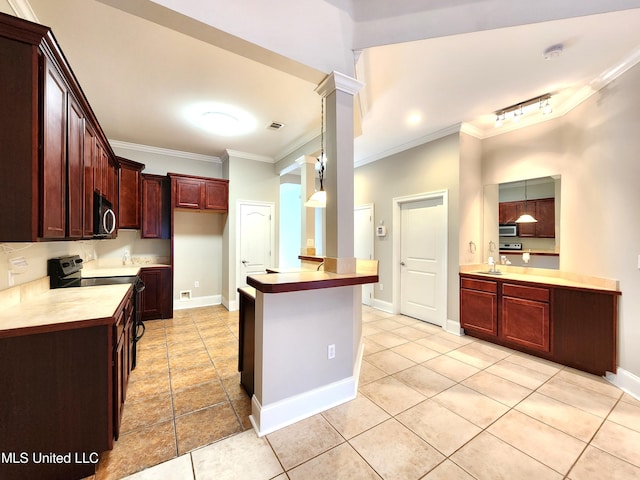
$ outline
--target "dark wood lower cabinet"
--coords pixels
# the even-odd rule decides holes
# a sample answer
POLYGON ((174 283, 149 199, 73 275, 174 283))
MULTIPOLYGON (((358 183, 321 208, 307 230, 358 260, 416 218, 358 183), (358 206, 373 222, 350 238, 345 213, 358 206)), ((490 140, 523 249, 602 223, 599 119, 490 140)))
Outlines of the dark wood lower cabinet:
POLYGON ((0 479, 80 479, 94 474, 95 463, 78 463, 79 458, 90 458, 92 454, 112 449, 113 436, 113 365, 112 325, 85 328, 0 339, 0 377, 3 386, 0 390, 0 443, 3 456, 15 452, 17 462, 24 451, 27 462, 23 463, 0 462, 0 479), (33 456, 52 453, 70 455, 69 462, 52 464, 35 463, 33 456))
POLYGON ((142 320, 164 319, 173 317, 173 296, 172 273, 171 265, 166 266, 150 267, 142 268, 140 276, 145 285, 145 289, 142 293, 142 320))
POLYGON ((460 274, 460 314, 461 326, 470 335, 598 375, 604 375, 607 371, 616 373, 617 364, 616 352, 617 344, 617 300, 619 292, 512 281, 507 279, 488 279, 470 274, 460 274))
POLYGON ((255 348, 255 291, 252 287, 238 288, 239 298, 239 342, 238 365, 238 370, 241 374, 241 384, 251 398, 254 392, 254 370, 255 348))

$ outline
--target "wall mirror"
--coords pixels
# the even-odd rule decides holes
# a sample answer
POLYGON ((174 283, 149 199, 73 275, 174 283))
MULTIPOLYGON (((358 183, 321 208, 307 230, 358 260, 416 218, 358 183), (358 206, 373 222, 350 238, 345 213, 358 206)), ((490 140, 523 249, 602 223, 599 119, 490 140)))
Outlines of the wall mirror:
POLYGON ((483 260, 486 264, 490 255, 497 261, 502 258, 510 261, 512 265, 555 269, 559 268, 559 250, 561 230, 560 226, 561 188, 560 174, 484 186, 484 225, 483 260), (532 224, 516 223, 516 219, 526 210, 539 221, 532 224), (524 252, 528 253, 528 263, 523 255, 524 252))

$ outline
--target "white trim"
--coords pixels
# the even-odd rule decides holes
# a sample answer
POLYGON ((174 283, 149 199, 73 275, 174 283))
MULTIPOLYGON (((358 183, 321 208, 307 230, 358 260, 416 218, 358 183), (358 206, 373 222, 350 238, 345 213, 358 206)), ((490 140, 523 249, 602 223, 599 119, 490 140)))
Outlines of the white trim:
POLYGON ((221 164, 222 160, 218 157, 199 154, 151 146, 126 142, 110 139, 109 142, 112 148, 120 148, 129 150, 149 153, 177 158, 194 160, 213 163, 221 164))
POLYGON ((611 383, 640 401, 640 377, 637 376, 619 367, 618 366, 616 375, 610 372, 606 372, 604 378, 611 383))
POLYGON ((231 157, 240 158, 250 160, 263 162, 268 163, 275 163, 275 159, 271 157, 263 155, 249 153, 235 150, 228 149, 224 151, 226 156, 224 160, 228 160, 231 157))
POLYGON ((271 232, 271 243, 270 247, 271 251, 271 265, 265 265, 272 268, 276 253, 275 234, 275 202, 267 202, 244 200, 236 200, 236 242, 235 250, 236 280, 234 290, 235 291, 242 286, 240 280, 241 272, 240 261, 241 225, 241 205, 247 205, 266 206, 270 207, 270 212, 271 220, 270 224, 271 232))
POLYGON ((444 323, 443 328, 443 329, 449 333, 459 336, 464 336, 465 334, 464 330, 462 329, 459 321, 455 321, 447 318, 444 323))
POLYGON ((37 23, 41 23, 37 17, 31 6, 27 0, 7 0, 10 6, 16 15, 17 17, 31 21, 37 23))
POLYGON ((315 92, 324 97, 337 90, 349 94, 353 96, 363 88, 365 84, 359 80, 336 71, 331 72, 333 73, 328 74, 322 82, 316 87, 315 92))
POLYGON ((256 396, 252 396, 252 414, 249 418, 258 436, 263 436, 356 398, 357 394, 357 379, 351 376, 344 379, 282 400, 268 405, 261 405, 256 396))
POLYGON ((229 299, 228 298, 223 296, 221 302, 222 305, 229 311, 237 311, 239 308, 239 302, 236 300, 229 301, 229 299))
POLYGON ((374 299, 372 307, 379 310, 392 314, 394 313, 393 308, 393 304, 389 302, 383 301, 378 299, 374 299))
POLYGON ((220 305, 222 302, 222 295, 210 295, 212 296, 191 297, 189 300, 183 301, 179 299, 174 299, 174 310, 182 310, 201 307, 205 306, 220 305))
POLYGON ((252 398, 252 413, 249 417, 251 423, 258 436, 262 436, 329 409, 352 400, 357 397, 361 367, 365 347, 361 336, 352 376, 334 383, 279 401, 267 407, 262 406, 254 394, 252 398))
POLYGON ((393 213, 392 244, 393 251, 392 258, 392 289, 393 287, 392 298, 393 314, 399 314, 401 310, 400 304, 401 288, 400 276, 401 248, 401 208, 403 204, 419 201, 442 198, 444 211, 442 228, 444 233, 443 256, 442 287, 445 294, 444 306, 445 312, 445 316, 442 320, 442 329, 446 324, 447 317, 446 314, 447 306, 446 293, 448 289, 448 190, 441 190, 439 191, 428 192, 393 198, 393 213))

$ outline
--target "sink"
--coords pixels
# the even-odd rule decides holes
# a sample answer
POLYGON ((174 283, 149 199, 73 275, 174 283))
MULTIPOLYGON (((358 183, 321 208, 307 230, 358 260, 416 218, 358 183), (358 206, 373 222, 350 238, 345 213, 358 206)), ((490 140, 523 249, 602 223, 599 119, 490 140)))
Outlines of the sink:
POLYGON ((473 272, 473 273, 491 275, 502 275, 502 272, 500 271, 475 271, 477 272, 473 272))

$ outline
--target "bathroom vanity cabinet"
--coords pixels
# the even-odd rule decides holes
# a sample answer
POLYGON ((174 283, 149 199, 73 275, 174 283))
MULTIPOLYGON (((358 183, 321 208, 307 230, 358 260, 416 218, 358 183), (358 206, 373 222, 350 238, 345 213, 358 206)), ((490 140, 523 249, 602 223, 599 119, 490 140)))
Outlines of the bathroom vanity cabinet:
POLYGON ((606 372, 616 372, 616 340, 618 291, 599 288, 573 282, 530 276, 530 281, 521 279, 526 275, 503 276, 468 273, 460 273, 460 321, 467 334, 601 376, 606 372))

